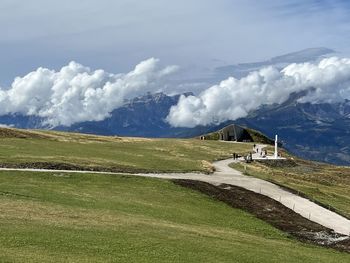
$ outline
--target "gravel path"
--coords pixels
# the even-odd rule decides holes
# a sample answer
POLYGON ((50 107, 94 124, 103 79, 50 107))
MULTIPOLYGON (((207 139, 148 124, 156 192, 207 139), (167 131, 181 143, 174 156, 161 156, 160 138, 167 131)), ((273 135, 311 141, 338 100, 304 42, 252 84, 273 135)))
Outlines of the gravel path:
MULTIPOLYGON (((302 216, 312 221, 331 229, 340 234, 346 235, 350 235, 350 220, 343 217, 314 203, 307 199, 291 193, 272 183, 256 178, 244 175, 240 172, 229 167, 228 165, 233 162, 232 158, 227 160, 220 161, 213 163, 217 171, 213 174, 209 175, 198 173, 179 173, 157 174, 134 174, 138 176, 167 179, 185 179, 196 180, 206 182, 216 186, 223 184, 227 184, 241 187, 269 197, 281 203, 285 206, 293 210, 302 216)), ((96 172, 86 171, 59 170, 30 169, 16 169, 0 168, 0 171, 19 171, 42 172, 69 173, 85 173, 108 174, 126 174, 124 173, 96 172)))
POLYGON ((280 187, 272 183, 256 178, 244 175, 240 172, 229 167, 228 165, 233 162, 232 158, 227 160, 219 161, 214 163, 216 171, 213 175, 208 175, 192 173, 188 174, 138 174, 142 176, 169 179, 188 179, 206 182, 217 186, 221 184, 226 184, 238 186, 269 197, 281 203, 285 206, 293 210, 305 218, 331 229, 340 234, 346 235, 350 235, 350 220, 337 214, 314 203, 307 199, 287 191, 280 187))

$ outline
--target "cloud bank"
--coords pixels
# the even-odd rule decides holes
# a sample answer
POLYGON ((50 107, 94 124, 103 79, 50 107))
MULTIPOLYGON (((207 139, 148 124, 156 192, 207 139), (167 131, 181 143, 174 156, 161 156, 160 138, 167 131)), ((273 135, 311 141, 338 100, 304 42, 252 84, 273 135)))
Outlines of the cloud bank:
MULTIPOLYGON (((169 87, 167 83, 167 76, 178 70, 176 66, 161 67, 158 59, 151 58, 138 64, 130 73, 114 74, 101 70, 93 70, 75 62, 70 63, 58 71, 41 68, 22 77, 17 77, 9 88, 0 88, 0 116, 17 113, 28 116, 37 116, 43 118, 46 124, 52 127, 60 125, 69 126, 75 123, 87 121, 100 121, 110 116, 112 111, 124 105, 125 100, 151 92, 167 91, 169 87)), ((216 124, 246 116, 252 111, 266 104, 280 104, 287 100, 292 92, 308 91, 307 95, 300 99, 300 102, 335 102, 350 98, 350 58, 344 58, 330 57, 315 63, 309 63, 291 64, 281 70, 274 67, 267 67, 251 73, 246 77, 239 79, 231 77, 207 89, 195 96, 181 96, 177 105, 172 107, 166 120, 174 127, 194 127, 198 125, 205 125, 216 124)))
POLYGON ((343 58, 331 57, 316 63, 291 64, 280 71, 274 67, 267 67, 255 72, 250 73, 247 77, 239 79, 231 77, 223 81, 219 84, 211 87, 201 93, 197 96, 181 96, 177 105, 172 107, 166 120, 174 127, 194 127, 198 125, 203 125, 218 124, 228 120, 233 120, 247 116, 250 111, 258 109, 262 105, 267 104, 282 103, 287 100, 291 93, 309 90, 308 94, 299 101, 302 102, 335 102, 350 98, 350 58, 343 58))
POLYGON ((9 88, 5 89, 0 88, 0 115, 19 113, 25 115, 33 115, 41 117, 45 119, 47 124, 53 127, 60 125, 68 126, 74 123, 85 121, 99 121, 104 119, 109 116, 110 112, 123 105, 126 99, 133 98, 148 92, 159 90, 164 83, 163 81, 166 76, 177 70, 177 66, 160 67, 158 59, 151 58, 138 64, 133 71, 126 74, 114 74, 108 73, 103 70, 97 70, 93 71, 89 68, 75 62, 70 63, 57 72, 46 68, 40 68, 35 71, 30 73, 23 77, 17 77, 9 88))

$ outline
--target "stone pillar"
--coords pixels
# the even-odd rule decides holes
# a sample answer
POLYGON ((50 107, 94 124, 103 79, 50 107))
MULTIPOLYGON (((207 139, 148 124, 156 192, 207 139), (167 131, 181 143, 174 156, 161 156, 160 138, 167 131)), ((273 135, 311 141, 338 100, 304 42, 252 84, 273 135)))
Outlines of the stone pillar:
POLYGON ((278 157, 278 135, 276 135, 275 138, 275 147, 274 158, 277 159, 278 157))

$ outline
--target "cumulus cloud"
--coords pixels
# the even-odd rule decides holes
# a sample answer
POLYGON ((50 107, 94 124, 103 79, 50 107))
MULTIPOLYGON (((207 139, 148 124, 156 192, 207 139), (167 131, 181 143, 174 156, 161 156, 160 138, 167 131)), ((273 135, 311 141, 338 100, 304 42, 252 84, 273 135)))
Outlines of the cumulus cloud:
POLYGON ((193 127, 200 125, 218 124, 227 120, 233 120, 247 116, 250 111, 258 109, 262 105, 278 103, 279 104, 287 100, 291 93, 305 90, 309 91, 306 96, 299 100, 302 102, 335 102, 350 98, 350 59, 344 58, 331 57, 323 60, 317 63, 312 63, 292 64, 286 67, 281 71, 274 67, 267 67, 255 72, 253 72, 244 78, 238 79, 231 77, 205 90, 197 96, 181 96, 177 105, 172 107, 166 120, 174 127, 193 127))
POLYGON ((45 119, 48 125, 55 126, 60 125, 64 125, 68 126, 76 122, 89 121, 97 121, 102 120, 109 116, 110 112, 123 105, 125 100, 149 92, 158 90, 162 87, 164 77, 172 73, 177 70, 177 66, 160 67, 158 59, 151 58, 138 64, 133 71, 126 74, 113 74, 100 70, 93 71, 89 68, 75 62, 70 63, 58 72, 44 68, 40 68, 35 71, 30 73, 23 77, 16 78, 10 87, 6 89, 0 89, 0 115, 15 113, 19 113, 25 115, 33 115, 41 117, 45 119))

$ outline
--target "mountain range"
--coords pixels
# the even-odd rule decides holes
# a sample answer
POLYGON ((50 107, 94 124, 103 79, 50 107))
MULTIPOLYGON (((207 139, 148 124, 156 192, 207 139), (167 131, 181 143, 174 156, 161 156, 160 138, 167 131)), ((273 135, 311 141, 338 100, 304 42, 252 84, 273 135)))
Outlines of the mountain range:
MULTIPOLYGON (((155 137, 182 137, 186 138, 197 136, 217 130, 232 123, 241 124, 260 131, 271 137, 278 134, 283 141, 284 147, 296 155, 304 158, 342 165, 350 165, 350 101, 346 100, 342 102, 330 104, 326 103, 299 103, 298 99, 305 95, 304 93, 293 93, 285 103, 277 105, 264 105, 244 118, 233 121, 228 121, 219 125, 203 126, 198 126, 194 128, 174 128, 165 121, 171 107, 177 104, 180 95, 169 96, 163 93, 156 94, 149 94, 126 101, 124 105, 110 113, 110 116, 102 121, 92 121, 77 123, 70 126, 58 126, 53 128, 57 130, 108 135, 155 137)), ((314 61, 335 52, 325 48, 317 49, 309 49, 273 58, 267 61, 234 65, 215 69, 221 74, 236 75, 269 65, 280 66, 294 62, 314 61)), ((44 119, 34 116, 24 116, 20 114, 0 115, 0 125, 22 128, 52 129, 45 124, 44 119)), ((193 93, 185 93, 186 97, 193 93)))
MULTIPOLYGON (((245 117, 234 121, 228 121, 219 125, 207 126, 198 126, 194 128, 173 128, 165 120, 171 107, 177 103, 179 95, 171 96, 161 93, 157 94, 149 94, 132 100, 120 108, 112 112, 110 117, 102 121, 77 123, 69 127, 61 126, 55 127, 56 130, 80 132, 107 135, 132 136, 159 137, 192 137, 211 132, 233 123, 244 125, 262 132, 271 137, 278 134, 283 141, 284 147, 298 156, 309 159, 344 165, 350 165, 350 101, 345 101, 341 103, 331 104, 325 103, 321 104, 301 103, 296 102, 304 94, 292 94, 287 102, 279 105, 265 106, 245 117)), ((33 116, 9 115, 0 117, 0 123, 10 126, 21 128, 48 128, 41 125, 41 119, 33 116)))

